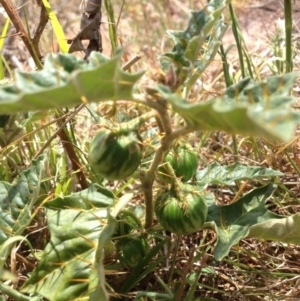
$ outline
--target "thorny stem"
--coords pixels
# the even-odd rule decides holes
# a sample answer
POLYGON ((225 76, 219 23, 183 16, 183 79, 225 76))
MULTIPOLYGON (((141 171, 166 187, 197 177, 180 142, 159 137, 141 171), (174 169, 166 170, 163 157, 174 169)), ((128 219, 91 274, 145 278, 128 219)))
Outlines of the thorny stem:
POLYGON ((142 189, 144 194, 145 200, 146 212, 145 225, 145 229, 147 229, 151 227, 153 222, 154 209, 153 198, 153 185, 154 181, 155 173, 156 170, 163 158, 165 151, 163 147, 163 145, 156 150, 154 158, 152 162, 149 169, 142 180, 142 189))
POLYGON ((180 195, 180 182, 177 178, 175 173, 170 163, 168 162, 166 162, 164 167, 171 179, 171 193, 175 196, 180 200, 181 200, 180 195))
MULTIPOLYGON (((145 174, 141 176, 142 188, 144 194, 145 200, 146 212, 145 225, 145 229, 151 228, 153 221, 154 210, 153 195, 153 185, 156 171, 159 165, 163 160, 165 154, 169 149, 171 144, 174 140, 195 130, 194 128, 190 127, 186 127, 173 130, 170 116, 168 112, 168 109, 166 100, 160 97, 159 97, 154 100, 148 96, 143 100, 137 101, 151 108, 156 110, 160 123, 160 127, 163 136, 160 142, 160 147, 156 151, 153 159, 148 170, 145 174)), ((135 97, 135 101, 138 99, 135 97)))
POLYGON ((40 61, 42 57, 42 56, 38 48, 34 45, 27 32, 16 9, 12 4, 10 0, 0 0, 0 4, 2 5, 12 22, 15 27, 17 32, 24 43, 35 63, 38 69, 42 69, 42 65, 40 61))
POLYGON ((160 147, 156 150, 153 161, 151 163, 149 169, 143 176, 141 179, 143 194, 144 192, 146 210, 145 229, 151 228, 153 221, 154 210, 153 195, 153 185, 156 171, 159 165, 162 161, 166 152, 167 152, 173 140, 177 138, 182 135, 186 134, 192 131, 192 128, 183 128, 173 131, 170 117, 168 113, 167 102, 163 99, 153 100, 147 99, 147 103, 150 107, 152 102, 154 103, 164 132, 161 141, 160 147))

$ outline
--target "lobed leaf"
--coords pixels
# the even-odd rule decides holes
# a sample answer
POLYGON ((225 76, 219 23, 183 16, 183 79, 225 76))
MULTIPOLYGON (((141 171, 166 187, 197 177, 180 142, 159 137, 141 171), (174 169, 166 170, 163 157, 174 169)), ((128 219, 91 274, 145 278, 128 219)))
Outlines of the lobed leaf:
POLYGON ((95 207, 99 208, 104 207, 111 206, 115 197, 112 192, 105 188, 104 188, 97 184, 92 184, 89 188, 79 192, 73 193, 69 195, 62 197, 58 197, 44 204, 45 207, 52 209, 64 209, 73 208, 86 210, 91 209, 95 207))
POLYGON ((108 296, 105 286, 105 282, 103 262, 104 252, 104 246, 107 241, 114 233, 116 226, 116 222, 115 217, 118 213, 132 198, 132 194, 125 195, 117 202, 112 198, 113 194, 97 185, 93 185, 84 191, 70 195, 64 198, 59 198, 47 203, 47 207, 51 207, 56 209, 46 209, 46 214, 51 235, 51 239, 45 248, 39 264, 32 273, 30 278, 22 289, 22 292, 29 293, 36 293, 45 297, 51 301, 77 300, 87 299, 109 301, 108 296), (58 203, 62 201, 62 206, 58 203), (81 205, 84 201, 85 205, 81 205))
POLYGON ((262 136, 268 139, 278 139, 284 141, 290 140, 293 136, 295 126, 300 122, 300 114, 294 111, 290 106, 293 100, 290 94, 292 86, 299 73, 296 72, 283 75, 279 75, 271 77, 260 83, 256 83, 250 78, 244 79, 237 84, 228 88, 222 98, 215 98, 205 102, 197 103, 193 103, 189 102, 178 94, 170 92, 166 87, 159 85, 157 88, 158 92, 171 104, 174 110, 184 118, 188 126, 194 130, 209 131, 218 131, 223 130, 230 134, 237 134, 253 136, 262 136))
POLYGON ((278 171, 260 166, 250 166, 242 164, 238 162, 227 166, 223 166, 217 162, 214 162, 202 170, 197 172, 196 176, 197 184, 203 186, 209 184, 213 184, 230 185, 236 181, 245 180, 256 180, 270 177, 283 176, 284 174, 278 171))
POLYGON ((250 231, 251 226, 266 222, 273 219, 277 219, 278 220, 284 218, 284 217, 271 212, 266 209, 265 203, 272 195, 276 189, 276 185, 270 184, 264 187, 255 189, 242 197, 237 201, 229 205, 218 205, 213 201, 208 199, 208 208, 207 227, 212 227, 218 234, 217 242, 214 251, 214 255, 217 260, 220 260, 226 256, 229 252, 231 247, 236 244, 242 239, 248 236, 250 231))
POLYGON ((132 74, 122 71, 120 67, 121 53, 110 59, 97 52, 93 52, 89 59, 89 63, 70 54, 48 54, 45 59, 44 69, 29 73, 21 71, 15 71, 15 82, 6 85, 0 86, 0 108, 1 114, 13 114, 13 113, 39 110, 44 110, 61 107, 75 106, 83 102, 96 102, 110 100, 132 100, 132 90, 135 83, 143 74, 143 72, 132 74))
POLYGON ((44 170, 44 162, 45 160, 44 156, 40 156, 38 159, 34 160, 29 168, 21 173, 20 177, 14 185, 6 182, 0 182, 0 245, 6 241, 10 237, 21 235, 31 221, 32 219, 32 209, 39 196, 40 185, 43 178, 44 170))
POLYGON ((251 227, 250 229, 249 236, 254 237, 260 239, 270 240, 282 242, 282 243, 295 244, 300 245, 300 237, 299 233, 300 223, 300 213, 295 214, 295 215, 282 218, 269 220, 265 222, 260 223, 251 227))
POLYGON ((273 213, 266 208, 265 203, 273 194, 277 187, 275 184, 270 184, 264 187, 254 189, 237 201, 229 205, 217 205, 213 199, 207 199, 208 205, 208 217, 205 227, 212 228, 217 232, 218 236, 214 252, 214 255, 217 260, 222 260, 229 252, 231 247, 236 244, 242 239, 246 237, 252 237, 260 239, 271 240, 285 243, 300 244, 300 239, 299 230, 300 224, 300 214, 296 214, 292 216, 284 216, 273 213))
POLYGON ((211 0, 201 11, 191 11, 189 23, 187 29, 184 31, 167 30, 167 36, 172 39, 175 44, 171 52, 164 53, 160 58, 163 69, 169 69, 171 62, 175 68, 177 77, 181 84, 185 82, 185 84, 189 90, 195 82, 204 71, 208 65, 213 59, 216 54, 218 49, 221 44, 221 39, 227 28, 223 22, 222 13, 226 6, 231 1, 225 0, 211 0))
POLYGON ((94 209, 80 212, 76 209, 56 210, 47 209, 46 214, 47 216, 49 229, 51 233, 51 239, 44 250, 41 260, 22 290, 23 292, 32 293, 38 293, 51 300, 74 300, 86 294, 89 285, 88 280, 90 276, 93 260, 95 255, 94 252, 96 242, 99 235, 105 224, 107 216, 107 210, 103 208, 101 209, 94 209))

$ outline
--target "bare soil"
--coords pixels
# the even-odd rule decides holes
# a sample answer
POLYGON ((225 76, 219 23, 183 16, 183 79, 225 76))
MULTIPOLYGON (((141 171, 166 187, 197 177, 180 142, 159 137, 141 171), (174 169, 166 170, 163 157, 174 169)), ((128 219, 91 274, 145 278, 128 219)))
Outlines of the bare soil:
MULTIPOLYGON (((238 18, 244 38, 249 48, 254 48, 258 46, 266 40, 270 40, 272 36, 279 28, 280 20, 283 22, 284 18, 284 0, 273 0, 253 1, 235 1, 236 5, 235 5, 238 18)), ((293 1, 293 28, 295 39, 299 40, 300 34, 300 1, 293 1)))

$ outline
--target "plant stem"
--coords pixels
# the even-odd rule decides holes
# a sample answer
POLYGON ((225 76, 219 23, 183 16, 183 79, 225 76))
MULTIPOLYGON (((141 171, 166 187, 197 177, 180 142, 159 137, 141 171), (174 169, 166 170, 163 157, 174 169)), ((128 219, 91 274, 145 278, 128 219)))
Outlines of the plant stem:
POLYGON ((130 132, 136 130, 144 123, 153 117, 154 117, 158 114, 154 111, 150 111, 138 117, 133 119, 128 122, 122 123, 121 127, 121 131, 122 130, 130 132))
POLYGON ((32 42, 35 48, 38 48, 39 43, 43 32, 48 22, 49 18, 48 14, 43 4, 42 5, 42 1, 37 1, 37 4, 40 8, 40 14, 38 26, 36 28, 34 35, 32 39, 32 42))
POLYGON ((142 182, 142 187, 145 199, 146 212, 145 225, 146 229, 151 227, 153 222, 154 209, 153 196, 153 184, 156 170, 157 170, 159 165, 163 160, 165 154, 168 150, 172 142, 173 141, 178 138, 193 131, 193 128, 186 127, 175 130, 172 131, 171 126, 171 122, 168 126, 168 121, 169 115, 160 115, 160 119, 163 125, 163 128, 170 128, 171 130, 168 135, 164 135, 161 141, 161 146, 156 150, 153 161, 152 161, 148 171, 146 173, 141 180, 142 182))
POLYGON ((171 135, 172 133, 172 129, 171 120, 167 108, 167 104, 165 100, 160 98, 155 101, 148 100, 149 103, 154 102, 159 105, 156 110, 159 116, 163 130, 164 130, 163 136, 161 140, 161 146, 156 150, 153 161, 152 161, 148 171, 145 174, 141 180, 142 182, 142 187, 145 199, 146 212, 145 225, 146 229, 151 227, 153 222, 154 209, 153 198, 153 185, 156 171, 159 165, 162 161, 164 157, 166 151, 169 149, 170 145, 174 139, 171 135))
POLYGON ((220 48, 220 55, 222 59, 223 72, 226 85, 226 87, 228 87, 232 85, 233 83, 232 77, 231 77, 229 69, 229 66, 226 55, 223 45, 221 45, 220 48))
POLYGON ((141 55, 135 55, 130 61, 126 62, 126 64, 122 66, 122 70, 126 71, 130 69, 131 67, 132 66, 138 61, 141 59, 141 55))
POLYGON ((59 116, 59 113, 55 114, 57 118, 56 121, 59 127, 58 129, 52 136, 44 145, 35 156, 35 158, 42 154, 45 150, 57 136, 59 136, 66 152, 67 153, 72 164, 72 167, 75 172, 77 171, 77 177, 82 189, 84 189, 88 188, 88 184, 81 165, 80 166, 80 161, 68 136, 65 131, 66 127, 66 124, 70 122, 74 117, 74 116, 86 105, 82 104, 72 112, 70 116, 66 117, 67 116, 59 116))
POLYGON ((112 55, 116 50, 118 45, 117 38, 116 28, 116 24, 114 16, 114 12, 111 0, 105 0, 104 3, 107 14, 109 25, 109 34, 112 51, 112 55))
POLYGON ((161 144, 159 148, 155 152, 155 154, 149 168, 145 173, 140 175, 141 182, 141 186, 144 194, 145 200, 146 213, 145 224, 145 228, 147 229, 151 227, 153 222, 154 209, 153 198, 153 186, 155 175, 159 165, 163 160, 165 154, 168 150, 173 140, 177 139, 181 136, 191 132, 196 129, 190 127, 186 127, 173 130, 172 127, 171 119, 168 112, 168 104, 166 100, 154 94, 150 96, 151 92, 150 90, 148 95, 143 99, 135 97, 135 102, 140 103, 149 107, 155 110, 157 114, 149 115, 146 114, 147 118, 150 116, 155 116, 158 121, 160 131, 161 131, 162 138, 160 142, 161 144))
POLYGON ((151 99, 145 94, 133 94, 133 99, 132 101, 139 104, 146 106, 155 110, 159 110, 161 109, 161 105, 158 103, 157 103, 151 99))
POLYGON ((242 77, 245 78, 246 76, 244 64, 242 47, 240 35, 239 28, 237 20, 232 4, 230 2, 229 6, 230 14, 232 21, 232 29, 235 40, 236 41, 239 58, 240 65, 242 77))
POLYGON ((76 114, 84 107, 84 103, 77 108, 68 116, 62 116, 58 117, 53 121, 50 122, 38 129, 29 133, 18 140, 16 141, 22 140, 23 138, 35 133, 42 129, 43 129, 54 123, 57 123, 58 121, 62 121, 57 131, 50 137, 39 151, 39 152, 35 154, 34 159, 35 159, 42 154, 51 143, 57 136, 59 131, 69 122, 73 119, 76 114))
POLYGON ((11 287, 4 284, 0 282, 0 291, 2 292, 14 300, 19 301, 30 301, 31 299, 32 298, 25 295, 24 295, 11 287))
POLYGON ((186 283, 187 276, 191 268, 192 262, 194 257, 195 247, 194 245, 193 247, 190 251, 188 260, 185 266, 185 270, 184 268, 183 273, 181 280, 182 280, 180 286, 175 300, 178 301, 182 300, 182 297, 186 283))
MULTIPOLYGON (((72 142, 68 134, 67 133, 67 128, 65 123, 56 134, 59 136, 64 149, 66 152, 71 162, 72 168, 76 174, 79 183, 82 189, 83 190, 88 188, 88 184, 87 180, 83 171, 83 167, 81 166, 80 161, 75 150, 72 142)), ((57 110, 56 117, 61 117, 59 112, 57 110)), ((60 127, 62 123, 62 121, 58 121, 58 126, 60 127)))
POLYGON ((290 0, 285 0, 284 3, 285 24, 286 44, 286 72, 291 72, 293 69, 292 47, 292 1, 290 0))
POLYGON ((11 20, 17 31, 17 32, 24 43, 29 52, 33 59, 38 69, 42 69, 42 65, 40 59, 41 61, 42 56, 38 47, 34 47, 33 43, 22 22, 16 8, 14 7, 10 1, 11 0, 0 0, 0 2, 3 7, 11 20))
POLYGON ((166 171, 168 176, 170 176, 171 182, 171 193, 176 196, 176 197, 180 199, 180 188, 181 184, 179 180, 180 179, 177 179, 176 175, 170 163, 169 162, 165 162, 164 165, 164 167, 166 171))
POLYGON ((153 184, 155 175, 155 171, 156 171, 163 158, 165 151, 163 145, 156 150, 154 158, 152 162, 149 169, 142 180, 142 187, 145 199, 146 213, 145 223, 145 227, 146 229, 151 227, 153 222, 154 207, 153 200, 153 184))

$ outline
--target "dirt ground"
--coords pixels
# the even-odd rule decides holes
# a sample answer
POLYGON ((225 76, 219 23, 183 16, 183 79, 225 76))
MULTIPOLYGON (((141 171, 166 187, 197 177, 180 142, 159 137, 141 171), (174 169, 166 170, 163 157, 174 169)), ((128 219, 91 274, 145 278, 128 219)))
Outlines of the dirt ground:
MULTIPOLYGON (((247 0, 241 1, 234 1, 239 23, 246 43, 248 48, 254 50, 262 49, 266 43, 269 43, 272 38, 272 32, 273 34, 278 30, 280 30, 280 26, 284 19, 284 0, 265 0, 259 1, 247 0)), ((298 0, 293 2, 293 24, 294 40, 298 40, 300 44, 300 1, 298 0)), ((224 39, 224 43, 232 42, 230 36, 232 36, 230 29, 224 39)))

